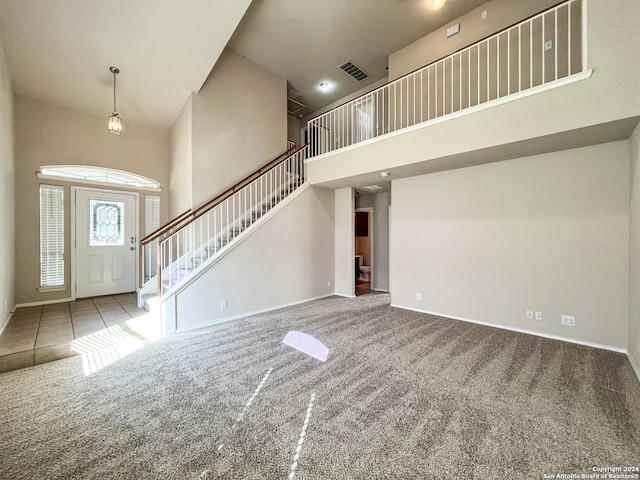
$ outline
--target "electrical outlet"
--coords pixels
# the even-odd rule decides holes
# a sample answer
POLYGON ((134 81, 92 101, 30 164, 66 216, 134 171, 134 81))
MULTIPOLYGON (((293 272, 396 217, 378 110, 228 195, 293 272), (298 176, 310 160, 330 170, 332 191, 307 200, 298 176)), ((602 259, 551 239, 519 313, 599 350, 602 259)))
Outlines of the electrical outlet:
POLYGON ((416 293, 416 299, 417 301, 421 301, 421 293, 416 293))
POLYGON ((561 316, 561 321, 562 325, 566 326, 575 327, 576 325, 576 320, 574 316, 564 315, 561 316))
POLYGON ((526 318, 529 319, 533 319, 534 317, 534 311, 532 310, 526 310, 526 318))
POLYGON ((222 300, 220 303, 220 309, 225 310, 223 309, 227 309, 227 302, 226 300, 222 300))
POLYGON ((331 288, 332 284, 332 282, 330 281, 327 282, 327 287, 330 288, 331 288))
POLYGON ((488 14, 486 10, 483 10, 481 16, 482 20, 485 20, 487 18, 488 14))
POLYGON ((535 314, 535 320, 538 321, 542 321, 543 319, 543 312, 539 311, 536 311, 535 314))
POLYGON ((551 50, 553 47, 553 42, 550 40, 549 40, 544 43, 544 50, 547 51, 551 50))

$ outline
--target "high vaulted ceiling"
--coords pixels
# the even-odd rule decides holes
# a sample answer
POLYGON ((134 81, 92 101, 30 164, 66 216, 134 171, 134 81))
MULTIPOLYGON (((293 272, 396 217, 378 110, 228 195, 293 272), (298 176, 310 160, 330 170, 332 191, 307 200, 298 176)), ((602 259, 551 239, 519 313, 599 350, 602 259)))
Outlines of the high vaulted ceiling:
POLYGON ((6 48, 14 92, 48 102, 107 117, 113 109, 111 65, 118 66, 118 109, 126 129, 127 122, 148 125, 168 131, 190 94, 200 89, 230 38, 229 47, 286 79, 300 95, 297 99, 308 106, 301 113, 305 115, 386 76, 387 59, 390 54, 480 5, 487 0, 448 0, 440 11, 428 7, 433 0, 252 0, 141 0, 0 0, 0 27, 6 48), (338 69, 337 65, 347 60, 353 61, 371 76, 359 83, 338 69), (317 88, 323 80, 333 87, 325 94, 317 88))
POLYGON ((440 10, 433 7, 433 0, 254 0, 229 43, 231 49, 287 79, 290 85, 300 96, 294 99, 308 106, 299 113, 306 115, 387 76, 386 69, 389 55, 479 6, 488 0, 448 0, 440 10), (348 59, 369 74, 369 78, 359 82, 337 68, 348 59), (330 87, 325 93, 319 89, 320 82, 327 82, 330 87))
POLYGON ((129 121, 169 130, 190 93, 200 89, 252 0, 54 0, 0 0, 0 26, 7 52, 14 93, 98 115, 108 116, 113 108, 113 78, 108 68, 113 65, 121 69, 117 81, 118 109, 126 129, 129 121))

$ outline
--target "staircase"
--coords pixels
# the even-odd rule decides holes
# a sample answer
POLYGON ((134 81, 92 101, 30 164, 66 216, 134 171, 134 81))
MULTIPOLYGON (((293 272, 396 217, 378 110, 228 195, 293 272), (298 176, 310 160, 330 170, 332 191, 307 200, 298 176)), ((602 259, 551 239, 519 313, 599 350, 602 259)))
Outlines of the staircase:
POLYGON ((155 272, 155 276, 148 274, 140 289, 139 304, 148 309, 154 298, 162 299, 176 292, 244 236, 252 227, 265 220, 266 215, 306 182, 304 161, 307 154, 307 145, 292 153, 288 151, 251 174, 224 192, 192 211, 187 211, 141 240, 140 272, 155 272))

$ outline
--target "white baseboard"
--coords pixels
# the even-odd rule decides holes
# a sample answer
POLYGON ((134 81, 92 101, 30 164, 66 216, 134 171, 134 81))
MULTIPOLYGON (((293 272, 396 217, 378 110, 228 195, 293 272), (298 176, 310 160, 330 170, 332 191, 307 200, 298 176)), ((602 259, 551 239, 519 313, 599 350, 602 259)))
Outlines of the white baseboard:
POLYGON ((333 295, 345 298, 356 298, 356 295, 348 295, 335 292, 330 295, 333 295))
POLYGON ((385 293, 389 293, 389 290, 385 289, 373 288, 370 289, 373 291, 381 292, 385 293))
POLYGON ((201 324, 196 325, 181 329, 179 327, 176 331, 178 334, 192 331, 240 319, 263 313, 267 313, 276 310, 324 298, 330 297, 336 295, 333 293, 332 293, 322 295, 279 305, 244 313, 229 317, 224 318, 201 324))
POLYGON ((423 313, 466 322, 517 332, 565 342, 587 346, 600 349, 612 351, 618 353, 628 354, 627 350, 623 348, 605 345, 592 342, 586 341, 535 331, 494 323, 475 320, 467 318, 454 316, 447 314, 402 306, 392 303, 391 306, 397 308, 423 313))
POLYGON ((9 323, 13 314, 14 310, 15 312, 15 306, 14 309, 11 311, 10 312, 8 316, 0 327, 0 335, 1 335, 6 327, 9 323))
POLYGON ((631 365, 637 376, 639 381, 640 381, 640 367, 633 357, 630 352, 626 352, 629 359, 631 365))
POLYGON ((38 306, 52 304, 70 302, 75 300, 72 298, 64 298, 62 299, 57 299, 44 301, 32 302, 18 304, 14 307, 17 308, 21 308, 34 306, 38 306))

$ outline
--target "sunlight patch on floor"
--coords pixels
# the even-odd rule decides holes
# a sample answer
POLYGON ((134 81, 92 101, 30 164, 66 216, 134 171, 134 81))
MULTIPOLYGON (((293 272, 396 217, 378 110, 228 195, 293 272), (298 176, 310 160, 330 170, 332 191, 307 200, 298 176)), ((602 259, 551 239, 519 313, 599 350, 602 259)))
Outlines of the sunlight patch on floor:
POLYGON ((282 343, 306 354, 322 362, 326 361, 328 356, 329 350, 321 341, 310 335, 297 331, 289 331, 284 338, 282 343))
POLYGON ((292 480, 295 476, 303 446, 309 422, 313 408, 316 395, 314 391, 311 395, 307 408, 303 425, 299 439, 296 448, 289 474, 288 479, 292 480))
MULTIPOLYGON (((273 370, 272 366, 267 372, 257 387, 254 391, 252 395, 246 403, 243 409, 236 418, 231 430, 232 433, 236 431, 239 425, 242 421, 246 415, 251 405, 254 401, 262 389, 273 370)), ((225 444, 224 442, 219 445, 217 450, 221 451, 225 444)))
POLYGON ((160 339, 163 335, 160 319, 160 314, 159 313, 150 313, 127 320, 125 323, 128 328, 137 334, 150 341, 154 341, 160 339))
POLYGON ((159 323, 154 315, 146 314, 116 325, 73 340, 70 347, 82 356, 84 371, 85 375, 89 375, 123 358, 146 345, 162 337, 159 323))

